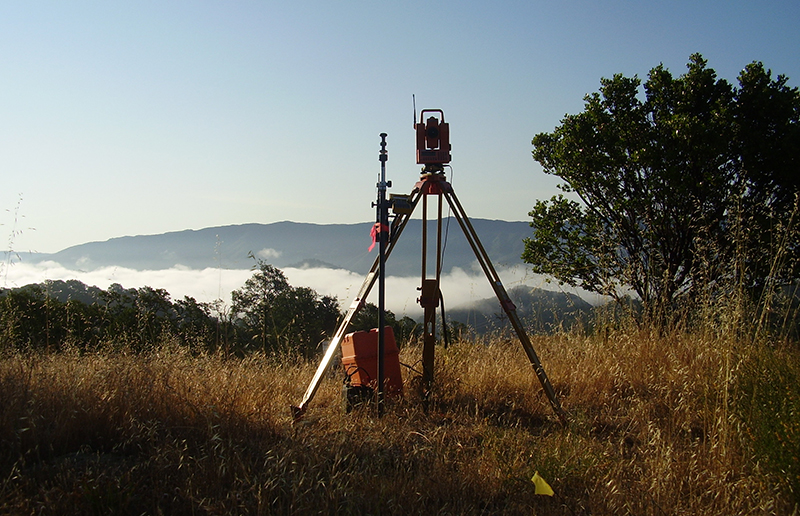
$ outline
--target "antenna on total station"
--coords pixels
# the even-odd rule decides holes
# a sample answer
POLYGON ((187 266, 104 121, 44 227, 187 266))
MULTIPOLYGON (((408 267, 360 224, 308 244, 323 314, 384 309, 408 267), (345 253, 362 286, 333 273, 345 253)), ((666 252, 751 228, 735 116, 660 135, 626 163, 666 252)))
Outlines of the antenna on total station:
POLYGON ((414 118, 412 127, 416 127, 417 120, 416 117, 416 109, 415 98, 415 94, 412 94, 412 102, 413 106, 414 118))

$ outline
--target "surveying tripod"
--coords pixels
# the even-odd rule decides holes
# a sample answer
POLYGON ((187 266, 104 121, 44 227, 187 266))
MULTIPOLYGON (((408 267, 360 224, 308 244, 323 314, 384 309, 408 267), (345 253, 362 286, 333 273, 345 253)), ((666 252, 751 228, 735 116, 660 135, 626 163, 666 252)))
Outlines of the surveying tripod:
MULTIPOLYGON (((425 164, 422 175, 409 195, 392 195, 391 204, 395 215, 389 228, 389 237, 384 256, 379 254, 376 258, 361 287, 329 344, 300 404, 292 409, 295 420, 302 417, 318 389, 323 377, 339 346, 353 318, 365 304, 366 300, 378 277, 382 260, 388 258, 417 206, 422 203, 422 282, 419 302, 424 310, 422 365, 422 382, 423 394, 427 397, 431 390, 434 378, 434 351, 436 338, 435 325, 435 311, 441 298, 439 289, 442 264, 442 217, 443 201, 447 202, 510 322, 516 333, 553 409, 562 423, 566 423, 566 414, 561 405, 516 311, 516 307, 509 297, 499 277, 451 185, 445 178, 443 163, 449 162, 449 131, 445 133, 446 124, 437 124, 435 135, 436 144, 447 149, 432 152, 429 136, 426 144, 426 126, 421 123, 416 126, 418 130, 418 163, 425 164), (427 233, 428 197, 437 197, 436 262, 434 278, 427 278, 427 233), (441 137, 445 142, 445 146, 440 143, 441 137)), ((429 122, 427 134, 432 134, 429 122)))
MULTIPOLYGON (((423 208, 422 239, 423 251, 422 256, 424 276, 426 256, 428 196, 438 196, 436 272, 433 279, 423 278, 419 302, 424 310, 424 325, 422 363, 423 389, 430 391, 434 377, 435 310, 439 303, 439 289, 441 265, 442 221, 443 199, 447 201, 492 288, 517 335, 553 409, 561 420, 565 421, 566 416, 532 344, 516 312, 516 307, 509 297, 499 277, 453 189, 442 173, 428 173, 423 175, 408 197, 408 207, 401 208, 390 225, 390 238, 385 252, 388 258, 418 204, 422 201, 423 208)), ((380 260, 376 258, 360 289, 334 335, 300 404, 293 408, 295 418, 302 417, 320 385, 322 378, 338 348, 353 318, 363 306, 377 279, 380 260)))

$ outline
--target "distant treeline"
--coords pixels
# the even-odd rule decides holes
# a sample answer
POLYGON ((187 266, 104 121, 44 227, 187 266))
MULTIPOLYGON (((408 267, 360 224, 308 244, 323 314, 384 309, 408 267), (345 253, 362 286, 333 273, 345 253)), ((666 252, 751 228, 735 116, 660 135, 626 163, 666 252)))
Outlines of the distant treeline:
MULTIPOLYGON (((304 287, 296 288, 284 283, 268 291, 254 289, 252 283, 264 278, 263 263, 248 283, 234 293, 234 304, 229 308, 220 300, 215 303, 197 302, 192 296, 173 301, 166 290, 148 287, 126 288, 114 283, 106 290, 84 284, 77 280, 58 280, 9 289, 0 289, 0 351, 42 350, 57 351, 67 349, 86 351, 117 348, 133 352, 147 351, 168 342, 189 348, 194 352, 222 352, 241 355, 254 351, 289 353, 309 357, 315 355, 325 341, 335 330, 342 316, 337 300, 304 287)), ((399 321, 388 311, 387 321, 402 342, 418 333, 416 322, 406 316, 399 321)), ((368 304, 352 323, 352 332, 377 326, 377 308, 368 304)), ((283 279, 282 272, 274 268, 273 273, 283 279)))
POLYGON ((57 280, 0 291, 0 348, 5 349, 41 349, 56 350, 69 347, 85 350, 93 350, 109 345, 123 345, 136 351, 151 347, 168 336, 188 346, 208 346, 222 329, 219 318, 212 316, 212 307, 189 297, 173 302, 166 290, 147 287, 127 289, 118 284, 113 284, 106 290, 88 286, 76 280, 63 281, 57 280))

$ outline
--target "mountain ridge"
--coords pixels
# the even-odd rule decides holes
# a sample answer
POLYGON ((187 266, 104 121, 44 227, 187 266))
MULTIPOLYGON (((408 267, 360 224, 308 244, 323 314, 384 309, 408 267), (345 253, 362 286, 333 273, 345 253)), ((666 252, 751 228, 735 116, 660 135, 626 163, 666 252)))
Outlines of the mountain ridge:
MULTIPOLYGON (((107 266, 117 266, 140 270, 157 270, 181 266, 195 269, 214 268, 234 269, 249 268, 254 264, 253 257, 261 258, 279 268, 306 263, 322 263, 360 273, 366 273, 377 255, 377 251, 369 252, 371 222, 344 224, 322 224, 282 221, 268 224, 252 223, 173 231, 158 234, 125 236, 71 246, 55 253, 33 253, 27 257, 33 262, 54 261, 64 266, 91 270, 107 266)), ((531 235, 529 223, 486 219, 470 219, 489 257, 496 266, 512 266, 522 264, 523 239, 531 235)), ((409 221, 387 262, 387 272, 392 275, 412 275, 420 272, 422 241, 422 220, 414 219, 409 221)), ((443 220, 442 231, 447 240, 444 248, 443 273, 455 268, 470 269, 475 257, 456 220, 449 217, 443 220)), ((436 234, 435 221, 429 221, 429 252, 436 234)), ((435 263, 434 257, 429 256, 428 263, 435 263)))

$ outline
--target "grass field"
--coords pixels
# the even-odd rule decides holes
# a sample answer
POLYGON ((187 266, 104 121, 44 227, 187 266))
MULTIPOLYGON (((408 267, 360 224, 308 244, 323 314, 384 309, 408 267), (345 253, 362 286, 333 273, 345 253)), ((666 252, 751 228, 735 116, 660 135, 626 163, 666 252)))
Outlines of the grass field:
MULTIPOLYGON (((193 356, 169 344, 145 354, 103 353, 6 354, 0 361, 0 512, 14 514, 585 514, 685 515, 797 514, 800 495, 800 354, 796 346, 745 343, 699 334, 654 337, 648 333, 631 330, 591 337, 575 334, 532 339, 571 422, 566 428, 558 423, 517 341, 500 337, 437 349, 436 389, 427 412, 412 391, 391 405, 382 419, 367 409, 344 414, 341 397, 342 376, 337 369, 323 384, 303 421, 293 425, 288 405, 298 403, 317 365, 297 359, 253 355, 241 360, 217 355, 193 356), (555 497, 536 495, 531 478, 536 471, 553 487, 555 497)), ((414 364, 420 349, 410 344, 401 351, 401 362, 414 364)))

